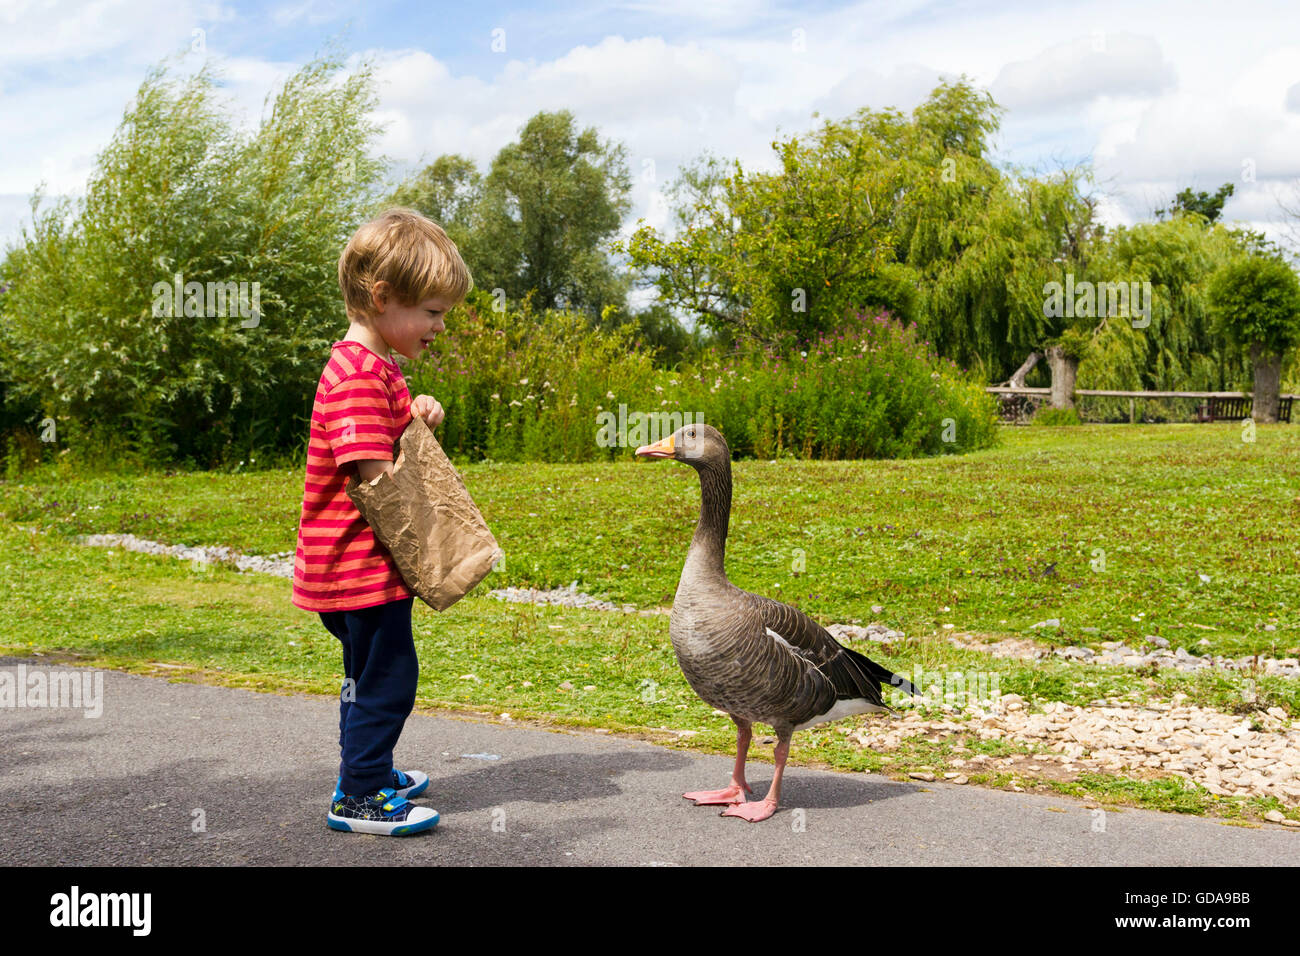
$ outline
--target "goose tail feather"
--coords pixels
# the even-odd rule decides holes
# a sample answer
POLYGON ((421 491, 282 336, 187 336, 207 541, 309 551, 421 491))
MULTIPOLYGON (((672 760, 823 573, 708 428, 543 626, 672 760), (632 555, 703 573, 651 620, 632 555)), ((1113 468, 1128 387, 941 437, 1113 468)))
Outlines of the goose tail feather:
POLYGON ((888 686, 895 687, 912 696, 920 696, 921 691, 905 678, 892 672, 878 663, 852 649, 844 648, 861 667, 883 687, 888 686))

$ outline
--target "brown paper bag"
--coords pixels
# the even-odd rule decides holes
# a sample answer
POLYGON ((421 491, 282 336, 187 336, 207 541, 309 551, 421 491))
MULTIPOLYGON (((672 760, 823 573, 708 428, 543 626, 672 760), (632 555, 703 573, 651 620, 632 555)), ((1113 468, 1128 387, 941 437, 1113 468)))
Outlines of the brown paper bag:
POLYGON ((472 500, 462 480, 423 419, 415 417, 402 433, 392 475, 383 472, 372 482, 363 482, 354 475, 347 482, 346 492, 373 531, 377 540, 387 548, 408 587, 434 610, 445 610, 465 595, 489 573, 504 554, 472 500))

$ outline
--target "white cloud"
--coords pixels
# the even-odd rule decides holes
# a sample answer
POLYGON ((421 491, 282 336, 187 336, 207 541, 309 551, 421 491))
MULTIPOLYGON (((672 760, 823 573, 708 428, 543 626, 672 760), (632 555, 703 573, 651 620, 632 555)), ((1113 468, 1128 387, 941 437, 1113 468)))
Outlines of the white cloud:
POLYGON ((278 26, 287 26, 300 23, 315 25, 333 21, 344 15, 347 8, 340 5, 320 0, 301 0, 301 2, 285 4, 277 7, 270 14, 271 20, 278 26))
POLYGON ((1234 195, 1224 204, 1224 220, 1250 222, 1276 239, 1277 194, 1300 176, 1300 115, 1286 111, 1286 93, 1300 53, 1293 48, 1263 54, 1241 67, 1231 81, 1212 89, 1183 90, 1151 100, 1139 109, 1130 104, 1110 116, 1106 100, 1099 101, 1093 117, 1103 126, 1097 149, 1097 171, 1117 182, 1129 221, 1167 203, 1180 190, 1188 187, 1213 194, 1224 183, 1234 183, 1234 195))
POLYGON ((653 0, 653 2, 624 2, 613 4, 611 9, 652 15, 658 20, 685 20, 697 23, 703 22, 718 27, 741 27, 769 14, 771 4, 760 0, 713 0, 703 3, 698 0, 653 0))
MULTIPOLYGON (((233 19, 232 9, 208 0, 93 0, 58 4, 48 0, 8 0, 0 5, 0 140, 6 144, 0 175, 0 194, 28 196, 44 181, 49 196, 82 194, 96 155, 105 148, 150 67, 167 57, 182 56, 174 62, 182 72, 199 64, 197 56, 183 56, 193 42, 193 31, 233 19)), ((0 242, 16 238, 19 221, 27 220, 28 203, 0 199, 0 242)))
POLYGON ((56 3, 51 0, 13 0, 0 4, 0 60, 7 70, 37 64, 69 65, 109 53, 130 63, 150 62, 160 56, 189 46, 192 30, 199 26, 203 14, 219 15, 220 6, 163 0, 86 0, 70 3, 56 3))
POLYGON ((989 88, 995 99, 1010 110, 1026 114, 1078 106, 1103 95, 1132 97, 1158 94, 1174 86, 1176 79, 1173 67, 1163 59, 1160 46, 1154 38, 1123 33, 1110 34, 1100 31, 1052 46, 1031 59, 1007 63, 989 88))
POLYGON ((1296 82, 1287 89, 1285 105, 1288 112, 1300 113, 1300 82, 1296 82))
POLYGON ((390 124, 379 146, 385 154, 410 162, 448 152, 465 153, 485 169, 495 155, 537 111, 571 109, 579 127, 596 126, 603 138, 625 143, 631 172, 638 177, 651 159, 659 181, 680 163, 733 132, 731 143, 760 139, 764 135, 735 115, 734 100, 740 81, 737 69, 691 43, 672 45, 655 36, 632 41, 609 36, 593 46, 581 46, 550 62, 504 61, 498 73, 488 81, 453 74, 428 52, 416 50, 386 55, 377 75, 381 96, 380 118, 390 124))
MULTIPOLYGON (((773 167, 772 139, 813 127, 812 111, 841 119, 863 106, 911 109, 941 80, 964 74, 986 85, 1006 108, 998 155, 1031 166, 1092 159, 1109 193, 1101 205, 1110 221, 1132 221, 1186 186, 1212 191, 1227 180, 1239 184, 1225 214, 1267 221, 1269 197, 1300 173, 1300 49, 1291 38, 1300 33, 1300 10, 1240 0, 1230 16, 1196 2, 1083 0, 1066 5, 1018 2, 998 6, 925 0, 875 0, 815 11, 785 9, 755 0, 710 4, 673 0, 666 4, 596 2, 573 12, 572 24, 546 17, 544 34, 551 45, 571 31, 575 41, 552 55, 527 55, 533 15, 521 9, 499 11, 510 28, 508 53, 449 62, 427 49, 395 46, 374 50, 380 84, 378 119, 389 122, 378 148, 406 171, 447 151, 470 155, 482 168, 537 110, 572 109, 579 123, 627 145, 636 216, 664 226, 668 212, 656 198, 684 163, 707 151, 760 169, 773 167), (1245 159, 1255 160, 1256 184, 1241 179, 1245 159), (604 39, 586 32, 595 21, 606 27, 604 39), (654 182, 641 178, 652 160, 654 182)), ((40 146, 7 152, 0 174, 0 235, 15 232, 13 196, 24 196, 44 177, 53 192, 78 192, 149 65, 188 46, 192 28, 204 25, 209 53, 225 57, 225 91, 251 123, 261 116, 264 96, 300 65, 248 55, 241 41, 248 24, 235 9, 205 0, 88 0, 72 6, 33 0, 0 0, 0 141, 40 146)), ((282 0, 258 25, 290 33, 337 15, 336 0, 282 0)))
POLYGON ((815 108, 828 117, 847 117, 863 106, 878 109, 893 107, 906 113, 925 101, 932 90, 943 80, 956 80, 956 76, 935 68, 914 63, 906 63, 895 67, 888 74, 868 67, 860 68, 839 81, 824 95, 815 101, 815 108))

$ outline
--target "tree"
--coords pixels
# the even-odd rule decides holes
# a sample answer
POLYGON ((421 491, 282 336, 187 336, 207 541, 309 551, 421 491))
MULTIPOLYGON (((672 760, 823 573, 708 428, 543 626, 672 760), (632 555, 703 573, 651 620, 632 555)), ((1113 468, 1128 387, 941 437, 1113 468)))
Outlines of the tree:
POLYGON ((632 262, 657 286, 662 301, 695 314, 712 328, 770 344, 784 337, 806 339, 841 326, 858 309, 883 307, 906 323, 914 321, 945 356, 993 370, 1013 368, 1055 328, 1042 315, 1042 278, 1055 262, 1081 257, 1096 233, 1092 201, 1079 193, 1080 172, 1052 181, 1005 176, 989 159, 989 138, 998 128, 1000 111, 989 95, 963 81, 942 84, 908 116, 896 110, 862 109, 845 121, 826 121, 810 134, 772 143, 782 167, 774 173, 752 173, 709 156, 686 168, 670 191, 676 213, 676 235, 668 239, 643 226, 625 244, 632 262))
POLYGON ((633 313, 611 306, 604 309, 597 328, 610 331, 626 326, 631 326, 636 340, 640 341, 654 357, 657 365, 672 367, 696 355, 712 341, 706 331, 697 326, 690 330, 683 326, 670 309, 661 303, 655 303, 640 311, 633 313))
POLYGON ((483 191, 482 177, 472 159, 458 154, 444 154, 398 187, 389 199, 389 204, 415 209, 444 228, 466 259, 472 256, 471 248, 480 225, 478 218, 483 191))
POLYGON ((43 205, 39 190, 33 200, 32 225, 8 252, 2 273, 10 286, 3 298, 3 364, 17 400, 34 399, 56 424, 58 441, 96 449, 119 437, 151 459, 186 460, 205 465, 263 450, 300 448, 322 364, 345 322, 337 285, 338 251, 371 210, 384 167, 369 154, 378 129, 369 118, 375 105, 372 69, 365 64, 340 79, 344 58, 334 54, 312 61, 283 83, 252 135, 242 134, 217 97, 217 72, 207 64, 189 79, 176 80, 161 66, 149 72, 109 144, 98 157, 83 200, 43 205), (171 293, 179 275, 183 294, 171 293))
POLYGON ((896 310, 910 308, 915 296, 906 271, 895 267, 891 229, 909 185, 926 175, 938 175, 936 167, 920 170, 918 155, 905 144, 907 119, 895 110, 863 110, 846 122, 826 121, 806 138, 794 137, 771 144, 782 166, 776 173, 748 173, 739 165, 707 156, 686 167, 669 190, 675 209, 677 234, 667 240, 649 227, 640 228, 624 246, 631 260, 658 288, 662 302, 693 313, 714 330, 769 344, 789 335, 803 340, 836 327, 858 306, 886 304, 896 310))
POLYGON ((1254 368, 1254 417, 1261 422, 1277 422, 1282 359, 1300 340, 1300 282, 1291 268, 1277 252, 1261 253, 1257 251, 1245 254, 1216 272, 1210 284, 1210 296, 1216 329, 1238 348, 1249 349, 1254 368))
POLYGON ((503 147, 496 157, 484 182, 480 216, 481 229, 473 243, 476 259, 471 268, 482 274, 484 289, 501 288, 514 300, 532 291, 537 308, 569 307, 598 317, 606 305, 623 306, 628 284, 615 270, 606 253, 607 240, 618 230, 630 206, 631 181, 622 144, 600 143, 596 129, 575 130, 573 114, 566 110, 554 113, 540 112, 523 126, 518 142, 503 147))
POLYGON ((1096 201, 1083 190, 1090 177, 1085 167, 1039 177, 1013 171, 981 170, 982 183, 966 203, 926 211, 934 237, 908 255, 922 269, 920 283, 926 291, 926 307, 922 327, 943 354, 964 365, 982 365, 991 380, 1000 380, 1020 363, 1016 375, 1026 374, 1040 355, 1046 355, 1057 379, 1071 375, 1083 356, 1079 334, 1067 350, 1061 337, 1068 331, 1087 334, 1095 325, 1095 317, 1068 309, 1052 311, 1047 304, 1048 284, 1090 279, 1096 248, 1104 233, 1095 216, 1096 201))
POLYGON ((1207 286, 1216 269, 1240 254, 1240 235, 1218 223, 1208 227, 1198 217, 1182 216, 1116 229, 1098 251, 1097 274, 1137 289, 1144 298, 1149 287, 1151 301, 1144 303, 1147 314, 1141 322, 1107 321, 1094 338, 1093 360, 1081 373, 1083 387, 1108 389, 1217 390, 1236 387, 1246 369, 1211 326, 1207 286))
POLYGON ((488 291, 500 289, 515 302, 532 293, 535 308, 567 307, 584 313, 595 323, 608 308, 624 311, 629 282, 617 272, 606 253, 609 238, 618 230, 630 206, 630 182, 624 145, 600 142, 595 127, 577 131, 571 111, 537 113, 521 129, 518 141, 501 148, 484 177, 470 158, 455 154, 444 155, 400 185, 388 198, 389 204, 409 206, 442 225, 457 245, 475 277, 476 286, 488 291))
POLYGON ((1198 193, 1186 187, 1177 194, 1173 203, 1168 208, 1156 210, 1157 219, 1191 213, 1200 216, 1209 224, 1216 222, 1220 216, 1226 199, 1234 194, 1234 184, 1225 182, 1214 195, 1202 191, 1198 193))

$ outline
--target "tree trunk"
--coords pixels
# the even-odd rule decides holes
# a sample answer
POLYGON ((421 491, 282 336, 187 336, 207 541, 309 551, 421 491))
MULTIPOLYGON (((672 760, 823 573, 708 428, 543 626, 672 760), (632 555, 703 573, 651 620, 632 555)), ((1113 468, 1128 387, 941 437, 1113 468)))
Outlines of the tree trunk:
POLYGON ((1258 342, 1251 346, 1251 355, 1254 365, 1253 399, 1252 418, 1259 423, 1276 423, 1278 418, 1280 399, 1281 357, 1263 348, 1258 342))
POLYGON ((1051 371, 1051 382, 1050 405, 1054 408, 1065 409, 1074 407, 1074 393, 1079 361, 1075 358, 1067 356, 1061 346, 1054 346, 1046 349, 1046 355, 1051 371))
POLYGON ((1026 376, 1038 362, 1042 355, 1036 351, 1032 351, 1025 361, 1015 373, 1011 377, 1008 383, 1010 387, 1017 388, 1023 388, 1026 376))

